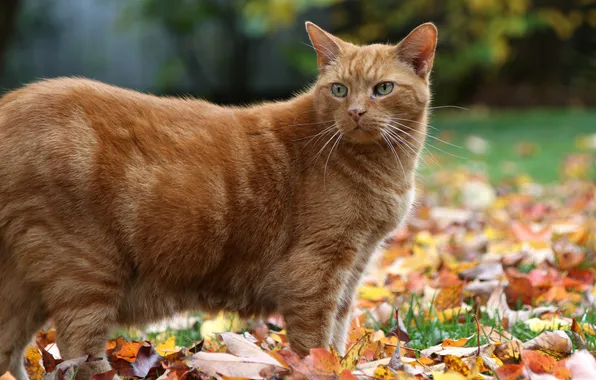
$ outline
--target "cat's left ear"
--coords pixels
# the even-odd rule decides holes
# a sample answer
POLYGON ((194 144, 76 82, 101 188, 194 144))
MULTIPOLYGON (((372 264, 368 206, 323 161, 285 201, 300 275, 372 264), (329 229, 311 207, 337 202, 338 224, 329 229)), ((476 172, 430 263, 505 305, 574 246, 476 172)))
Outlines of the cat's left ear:
POLYGON ((313 23, 306 21, 305 26, 308 34, 317 55, 318 65, 319 69, 322 70, 338 58, 341 52, 340 44, 343 42, 338 38, 325 31, 313 23))
POLYGON ((425 23, 416 28, 396 46, 399 59, 413 67, 417 75, 426 79, 431 71, 433 65, 438 36, 438 32, 436 26, 432 23, 425 23))

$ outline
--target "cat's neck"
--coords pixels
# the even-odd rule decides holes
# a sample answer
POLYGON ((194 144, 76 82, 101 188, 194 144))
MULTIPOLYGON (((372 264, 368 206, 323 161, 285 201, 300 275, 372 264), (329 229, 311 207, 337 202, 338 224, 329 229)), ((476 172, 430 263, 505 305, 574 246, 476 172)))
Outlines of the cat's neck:
POLYGON ((412 151, 417 141, 410 141, 404 146, 391 142, 391 146, 383 140, 366 144, 355 143, 344 138, 339 141, 340 135, 331 116, 327 117, 317 114, 314 93, 310 91, 283 102, 272 103, 263 105, 270 116, 267 124, 297 157, 296 161, 309 168, 321 171, 328 171, 339 166, 350 167, 362 177, 379 177, 391 178, 385 182, 389 187, 395 187, 396 182, 411 182, 419 156, 412 151))

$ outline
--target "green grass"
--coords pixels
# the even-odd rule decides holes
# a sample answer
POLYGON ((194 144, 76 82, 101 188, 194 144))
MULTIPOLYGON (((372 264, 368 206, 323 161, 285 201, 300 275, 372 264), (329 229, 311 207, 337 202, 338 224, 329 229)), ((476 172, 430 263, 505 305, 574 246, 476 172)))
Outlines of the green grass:
MULTIPOLYGON (((452 168, 458 165, 485 167, 491 179, 497 181, 508 175, 503 170, 503 162, 513 162, 517 173, 526 173, 540 182, 556 182, 560 177, 560 163, 568 153, 577 152, 576 137, 596 133, 596 110, 543 110, 521 111, 482 111, 473 109, 468 111, 462 110, 437 111, 431 118, 430 124, 437 129, 431 129, 433 135, 438 136, 447 131, 453 132, 454 138, 451 142, 462 147, 457 148, 444 144, 432 138, 426 140, 431 144, 448 153, 459 156, 459 158, 451 156, 427 145, 429 151, 435 156, 437 163, 427 154, 423 171, 433 171, 452 168), (482 137, 488 141, 490 150, 484 155, 478 156, 465 149, 465 139, 471 135, 482 137), (530 157, 520 157, 515 146, 521 142, 532 142, 537 144, 538 151, 530 157)), ((596 175, 594 169, 591 175, 596 175)))

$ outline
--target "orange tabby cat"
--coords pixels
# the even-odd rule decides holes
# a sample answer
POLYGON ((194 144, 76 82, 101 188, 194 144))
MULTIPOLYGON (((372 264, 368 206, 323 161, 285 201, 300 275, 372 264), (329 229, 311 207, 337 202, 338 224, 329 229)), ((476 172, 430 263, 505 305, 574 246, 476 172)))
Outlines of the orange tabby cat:
MULTIPOLYGON (((237 311, 243 316, 280 312, 285 319, 291 348, 303 356, 312 348, 332 345, 343 352, 356 285, 374 249, 403 221, 414 199, 414 174, 426 133, 427 111, 430 99, 429 78, 438 34, 433 24, 420 25, 398 45, 354 46, 307 22, 306 27, 318 57, 320 76, 312 89, 288 101, 245 107, 222 107, 199 100, 156 97, 82 79, 55 79, 38 82, 4 95, 0 103, 0 375, 8 370, 19 379, 25 379, 22 351, 37 330, 50 318, 57 328, 57 341, 64 358, 103 354, 110 327, 119 324, 142 324, 188 309, 237 311)), ((106 359, 85 364, 77 373, 83 378, 110 369, 106 359)))

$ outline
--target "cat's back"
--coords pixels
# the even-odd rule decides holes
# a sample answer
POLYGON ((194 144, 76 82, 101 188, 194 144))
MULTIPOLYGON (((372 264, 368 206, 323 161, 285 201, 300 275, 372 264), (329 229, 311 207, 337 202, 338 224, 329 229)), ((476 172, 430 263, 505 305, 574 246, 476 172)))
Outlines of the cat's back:
POLYGON ((0 230, 3 220, 8 220, 22 207, 45 209, 50 213, 63 215, 77 213, 68 218, 74 220, 93 209, 102 214, 110 204, 115 204, 122 195, 139 196, 145 190, 147 178, 157 177, 188 168, 192 159, 217 156, 222 145, 209 141, 215 137, 222 140, 226 129, 232 128, 221 120, 230 120, 229 110, 201 100, 159 97, 117 87, 91 80, 74 78, 59 78, 37 82, 6 94, 0 100, 0 230), (93 199, 102 199, 102 206, 92 205, 93 199))
POLYGON ((150 157, 159 155, 152 151, 159 146, 178 146, 185 140, 200 138, 200 134, 216 124, 217 117, 230 111, 204 101, 159 97, 113 86, 92 80, 75 78, 57 78, 33 83, 4 95, 0 100, 0 158, 6 165, 0 165, 0 176, 9 169, 22 170, 24 166, 35 168, 38 173, 49 172, 54 176, 66 170, 71 177, 73 169, 88 174, 92 160, 98 158, 98 152, 111 153, 115 161, 119 158, 114 156, 120 154, 123 160, 135 152, 141 151, 150 157), (76 161, 76 168, 71 164, 76 161))

